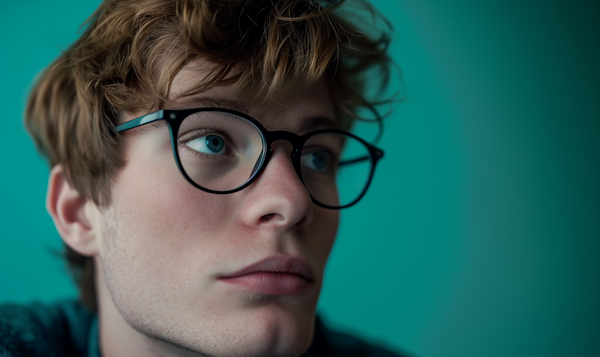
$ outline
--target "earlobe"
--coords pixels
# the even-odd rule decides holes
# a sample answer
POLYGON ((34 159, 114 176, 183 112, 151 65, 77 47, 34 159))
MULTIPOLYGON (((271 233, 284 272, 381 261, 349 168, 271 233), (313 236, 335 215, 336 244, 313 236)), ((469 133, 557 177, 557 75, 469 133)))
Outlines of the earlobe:
POLYGON ((79 253, 86 256, 92 256, 97 254, 98 250, 98 240, 96 224, 90 215, 94 212, 85 208, 91 204, 67 181, 63 165, 56 165, 50 173, 46 202, 46 206, 63 241, 74 250, 79 253))

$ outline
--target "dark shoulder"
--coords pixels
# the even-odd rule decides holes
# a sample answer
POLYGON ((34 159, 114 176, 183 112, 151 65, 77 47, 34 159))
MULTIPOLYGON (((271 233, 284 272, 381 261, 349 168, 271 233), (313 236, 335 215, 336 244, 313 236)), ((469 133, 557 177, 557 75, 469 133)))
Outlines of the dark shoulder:
POLYGON ((88 330, 93 315, 77 302, 73 301, 65 301, 52 304, 45 304, 35 303, 26 305, 12 304, 0 305, 0 356, 4 357, 31 356, 51 357, 56 356, 79 356, 85 350, 88 330))
POLYGON ((408 357, 406 355, 391 351, 382 347, 365 341, 349 334, 334 331, 326 327, 321 320, 317 318, 315 329, 315 335, 313 345, 306 355, 308 357, 320 357, 320 356, 335 357, 408 357))

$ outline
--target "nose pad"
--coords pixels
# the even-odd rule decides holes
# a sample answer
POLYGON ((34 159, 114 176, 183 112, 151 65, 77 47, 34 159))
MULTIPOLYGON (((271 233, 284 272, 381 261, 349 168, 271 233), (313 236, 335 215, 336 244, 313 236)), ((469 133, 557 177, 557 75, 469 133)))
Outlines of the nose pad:
POLYGON ((290 155, 293 149, 293 145, 288 141, 284 139, 277 139, 279 140, 275 140, 271 145, 271 149, 274 150, 280 147, 281 147, 285 150, 286 150, 290 155))
POLYGON ((271 150, 272 154, 276 149, 282 148, 287 153, 293 168, 297 175, 299 180, 303 183, 299 169, 295 161, 294 152, 294 147, 291 142, 285 139, 279 139, 272 142, 271 146, 271 150))

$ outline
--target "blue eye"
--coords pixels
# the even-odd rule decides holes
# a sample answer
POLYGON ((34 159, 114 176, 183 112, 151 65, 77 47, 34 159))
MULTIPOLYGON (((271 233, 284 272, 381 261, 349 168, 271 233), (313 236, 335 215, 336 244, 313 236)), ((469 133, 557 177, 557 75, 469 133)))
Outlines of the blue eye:
POLYGON ((325 152, 321 151, 316 151, 312 152, 304 153, 301 157, 301 165, 309 169, 320 172, 326 172, 330 164, 330 159, 329 155, 325 152))
POLYGON ((186 146, 196 151, 207 154, 211 155, 224 154, 226 150, 225 142, 223 138, 219 136, 215 135, 208 135, 197 138, 186 143, 186 146))

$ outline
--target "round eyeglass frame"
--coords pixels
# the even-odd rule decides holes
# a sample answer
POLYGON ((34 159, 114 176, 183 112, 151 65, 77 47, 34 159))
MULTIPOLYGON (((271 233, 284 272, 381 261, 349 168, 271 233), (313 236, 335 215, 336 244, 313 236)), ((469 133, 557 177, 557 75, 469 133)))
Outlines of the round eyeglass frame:
POLYGON ((291 143, 293 148, 291 152, 291 162, 300 180, 309 194, 313 203, 324 208, 333 209, 339 209, 346 208, 355 204, 363 197, 371 183, 377 162, 385 155, 383 151, 351 133, 336 129, 324 129, 313 131, 300 135, 287 131, 269 131, 257 120, 244 113, 224 108, 209 107, 192 109, 172 110, 163 109, 128 121, 117 126, 116 131, 118 133, 160 120, 165 120, 170 131, 172 147, 177 167, 185 179, 195 187, 203 191, 215 194, 228 194, 240 191, 252 184, 260 175, 268 163, 272 155, 272 143, 278 140, 285 140, 291 143), (191 179, 185 171, 181 163, 177 146, 177 135, 182 122, 189 116, 199 112, 223 112, 237 116, 247 121, 255 127, 261 136, 263 147, 257 166, 252 175, 241 185, 234 189, 226 191, 214 191, 201 186, 191 179), (353 163, 370 159, 372 163, 368 179, 362 191, 354 201, 342 206, 332 206, 324 204, 314 198, 306 186, 301 171, 301 154, 303 147, 307 140, 316 135, 325 133, 340 134, 348 136, 362 143, 368 150, 369 156, 360 158, 345 162, 341 162, 340 165, 353 163))

